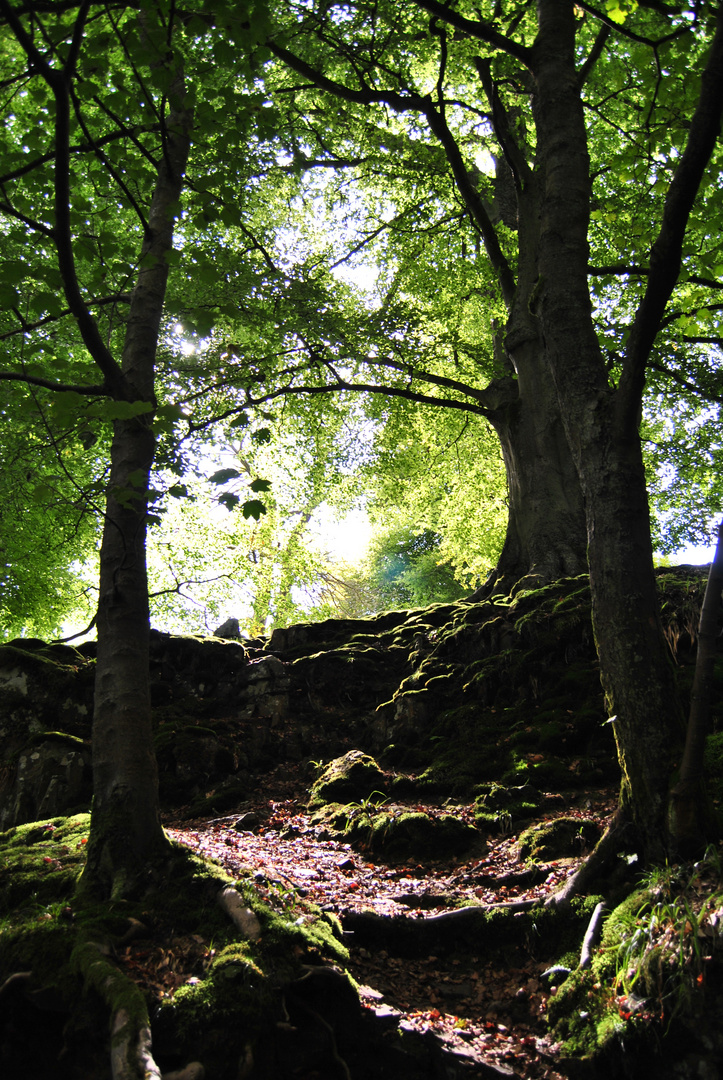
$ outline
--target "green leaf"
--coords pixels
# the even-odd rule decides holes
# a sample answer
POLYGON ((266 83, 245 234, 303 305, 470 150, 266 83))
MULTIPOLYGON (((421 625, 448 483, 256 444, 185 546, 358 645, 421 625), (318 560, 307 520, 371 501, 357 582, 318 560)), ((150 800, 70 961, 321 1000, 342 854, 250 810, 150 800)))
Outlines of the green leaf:
POLYGON ((272 486, 271 482, 265 479, 257 478, 249 485, 251 490, 255 492, 259 492, 268 491, 272 486))
POLYGON ((238 496, 228 492, 220 495, 217 501, 231 511, 239 504, 240 500, 238 496))
POLYGON ((249 419, 246 413, 241 412, 229 422, 229 428, 246 427, 249 425, 249 419))
POLYGON ((253 441, 260 445, 271 443, 272 435, 270 429, 266 428, 260 428, 251 434, 253 441))
POLYGON ((20 299, 20 295, 15 287, 6 283, 0 283, 0 308, 9 309, 18 306, 20 299))
POLYGON ((242 475, 239 471, 233 468, 226 468, 217 471, 208 478, 210 483, 219 484, 223 484, 242 475))
POLYGON ((242 507, 242 512, 245 519, 254 518, 255 520, 259 520, 261 516, 267 512, 265 505, 261 502, 257 500, 251 500, 244 503, 242 507))
POLYGON ((142 468, 133 471, 128 475, 127 480, 128 483, 132 488, 137 489, 144 487, 147 482, 148 472, 142 468))
POLYGON ((51 502, 54 497, 54 492, 52 488, 46 484, 42 483, 36 485, 32 491, 31 496, 34 502, 39 504, 51 502))
POLYGON ((181 405, 173 403, 166 403, 157 407, 156 414, 156 419, 182 420, 187 418, 181 405))
POLYGON ((140 400, 132 402, 117 400, 106 399, 95 403, 88 409, 89 413, 105 420, 128 420, 153 411, 153 404, 149 402, 140 400))

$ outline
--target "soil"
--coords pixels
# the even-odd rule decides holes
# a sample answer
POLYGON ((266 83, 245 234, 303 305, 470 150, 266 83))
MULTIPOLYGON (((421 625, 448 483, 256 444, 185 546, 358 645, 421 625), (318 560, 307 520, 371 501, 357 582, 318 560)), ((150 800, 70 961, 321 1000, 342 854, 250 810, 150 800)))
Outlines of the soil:
MULTIPOLYGON (((577 856, 535 863, 531 868, 518 860, 516 833, 488 837, 472 855, 423 863, 411 858, 399 863, 382 862, 340 840, 326 838, 324 825, 314 825, 304 804, 309 792, 291 777, 288 766, 268 776, 262 796, 232 816, 186 821, 174 814, 164 823, 172 838, 224 867, 234 878, 250 874, 265 902, 293 910, 294 897, 312 902, 340 917, 351 956, 347 969, 357 983, 363 1005, 382 1021, 408 1032, 431 1032, 464 1061, 503 1067, 507 1076, 558 1079, 560 1047, 550 1040, 545 1015, 555 977, 542 977, 558 957, 531 941, 513 946, 492 958, 463 938, 450 944, 439 940, 433 925, 434 917, 465 905, 512 904, 543 899, 572 873, 589 850, 582 845, 577 856), (430 932, 419 937, 419 955, 396 955, 393 943, 379 949, 374 940, 374 923, 369 916, 427 922, 430 932)), ((578 790, 566 798, 550 792, 547 820, 563 817, 595 818, 603 827, 613 813, 616 800, 613 790, 578 790)), ((474 822, 474 805, 445 806, 444 810, 474 822)), ((173 994, 173 986, 154 985, 159 998, 173 994)), ((441 808, 433 803, 414 807, 435 815, 441 808)))

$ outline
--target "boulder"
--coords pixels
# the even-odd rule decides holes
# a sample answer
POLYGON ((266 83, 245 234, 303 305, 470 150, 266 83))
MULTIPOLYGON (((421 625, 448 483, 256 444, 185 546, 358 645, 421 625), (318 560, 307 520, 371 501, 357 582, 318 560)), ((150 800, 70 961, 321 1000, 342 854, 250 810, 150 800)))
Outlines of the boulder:
POLYGON ((357 750, 353 750, 332 761, 312 786, 310 796, 310 805, 316 806, 328 803, 348 803, 358 800, 368 799, 374 792, 383 792, 387 782, 385 774, 373 758, 357 750))
POLYGON ((13 777, 4 792, 8 797, 0 802, 0 830, 34 821, 89 810, 92 793, 92 780, 90 747, 79 739, 56 732, 49 732, 35 738, 18 756, 13 777))

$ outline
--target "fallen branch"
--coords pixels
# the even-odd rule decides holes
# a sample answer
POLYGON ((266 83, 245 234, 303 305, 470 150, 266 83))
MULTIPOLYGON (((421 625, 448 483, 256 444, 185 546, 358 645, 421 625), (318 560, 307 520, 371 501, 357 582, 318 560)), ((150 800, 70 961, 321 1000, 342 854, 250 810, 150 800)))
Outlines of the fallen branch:
POLYGON ((596 905, 587 928, 582 945, 579 966, 584 969, 589 966, 592 958, 592 952, 600 937, 602 926, 602 917, 606 906, 602 901, 596 905))
POLYGON ((257 916, 249 907, 245 905, 241 896, 235 888, 228 886, 217 895, 217 902, 222 909, 229 917, 243 937, 251 941, 257 941, 261 936, 261 926, 257 916))

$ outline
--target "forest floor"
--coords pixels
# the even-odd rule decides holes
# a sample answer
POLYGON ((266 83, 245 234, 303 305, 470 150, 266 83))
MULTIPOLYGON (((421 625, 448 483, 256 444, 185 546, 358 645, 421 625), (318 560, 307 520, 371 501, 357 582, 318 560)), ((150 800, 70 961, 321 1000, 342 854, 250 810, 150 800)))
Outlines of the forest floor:
MULTIPOLYGON (((286 780, 272 774, 252 804, 245 805, 239 832, 239 813, 221 818, 187 821, 169 816, 164 824, 174 839, 222 866, 233 878, 251 874, 263 901, 292 913, 297 899, 312 903, 345 919, 360 911, 424 920, 464 904, 504 904, 545 898, 571 874, 585 854, 527 867, 516 858, 516 834, 485 838, 472 856, 420 863, 414 858, 398 864, 374 859, 342 842, 327 838, 323 826, 313 824, 305 807, 306 790, 303 783, 287 776, 286 780)), ((458 1055, 495 1066, 494 1074, 558 1080, 558 1048, 549 1038, 545 1016, 551 986, 541 976, 552 960, 527 949, 511 948, 503 960, 486 958, 473 946, 450 953, 435 947, 412 959, 355 946, 353 933, 347 933, 345 943, 351 949, 348 970, 359 985, 362 1005, 406 1031, 431 1032, 458 1055)), ((126 959, 134 975, 157 1000, 167 999, 183 977, 183 965, 168 962, 167 950, 144 941, 127 948, 126 959)), ((613 812, 616 796, 611 790, 590 790, 565 797, 551 794, 549 819, 563 815, 597 820, 603 826, 613 812)), ((473 821, 473 806, 444 806, 445 811, 473 821)), ((414 806, 431 814, 440 813, 439 805, 414 806)))

